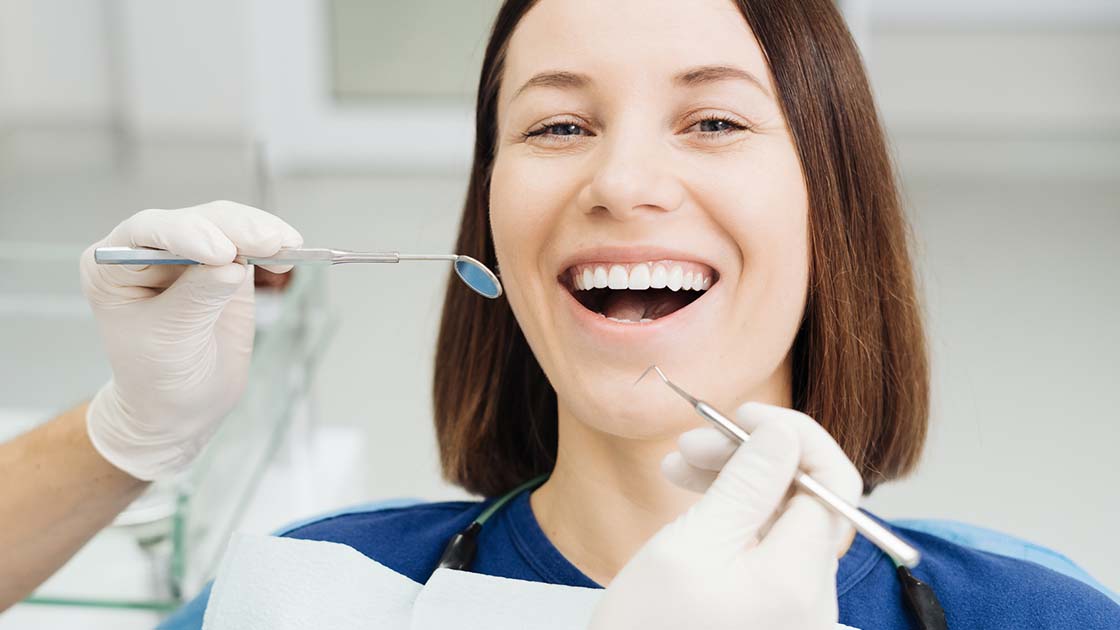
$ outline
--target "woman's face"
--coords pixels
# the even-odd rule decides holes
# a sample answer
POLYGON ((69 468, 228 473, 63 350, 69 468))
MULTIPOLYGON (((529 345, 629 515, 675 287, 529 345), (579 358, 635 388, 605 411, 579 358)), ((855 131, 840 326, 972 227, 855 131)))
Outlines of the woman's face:
POLYGON ((534 353, 557 392, 561 410, 606 433, 633 438, 664 438, 698 422, 685 405, 652 377, 634 387, 634 380, 653 363, 679 384, 728 411, 748 399, 789 404, 789 352, 804 309, 808 278, 807 195, 798 159, 761 48, 735 4, 726 0, 699 0, 685 4, 672 0, 543 0, 521 20, 510 41, 499 97, 497 149, 490 188, 490 214, 500 273, 511 306, 534 353))

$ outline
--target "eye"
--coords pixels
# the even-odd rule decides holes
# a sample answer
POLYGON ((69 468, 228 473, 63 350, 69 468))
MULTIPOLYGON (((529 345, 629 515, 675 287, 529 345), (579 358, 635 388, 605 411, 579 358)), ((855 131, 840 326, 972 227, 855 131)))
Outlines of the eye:
POLYGON ((699 122, 701 132, 713 132, 718 133, 741 128, 730 121, 721 119, 710 119, 699 122))
POLYGON ((699 132, 702 136, 712 137, 721 136, 750 129, 749 125, 740 122, 728 117, 710 115, 695 122, 685 130, 686 133, 692 130, 699 132))
POLYGON ((559 122, 553 122, 543 125, 523 134, 526 139, 530 138, 539 137, 546 141, 561 142, 566 142, 565 138, 577 136, 588 136, 593 135, 587 129, 577 122, 569 121, 561 121, 559 122))

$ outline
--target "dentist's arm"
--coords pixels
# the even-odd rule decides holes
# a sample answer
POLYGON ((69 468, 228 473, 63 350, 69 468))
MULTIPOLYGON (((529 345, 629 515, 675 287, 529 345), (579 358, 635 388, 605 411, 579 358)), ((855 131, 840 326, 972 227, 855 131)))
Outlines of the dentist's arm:
MULTIPOLYGON (((248 376, 255 331, 253 268, 233 261, 237 255, 262 257, 274 255, 280 248, 302 246, 302 236, 282 220, 261 210, 225 200, 177 210, 146 210, 131 216, 83 253, 80 262, 81 286, 99 326, 113 376, 88 403, 0 448, 0 473, 5 477, 0 496, 0 610, 27 594, 130 502, 150 480, 169 477, 186 468, 194 460, 243 393, 248 376), (93 249, 103 246, 157 247, 202 263, 198 265, 97 265, 93 249)), ((277 274, 289 271, 290 265, 264 267, 277 274)))
POLYGON ((87 404, 83 404, 0 447, 0 473, 5 478, 0 487, 0 515, 4 516, 0 530, 0 612, 21 600, 62 565, 98 531, 110 523, 116 515, 141 493, 148 484, 126 473, 105 460, 90 443, 86 427, 87 404))

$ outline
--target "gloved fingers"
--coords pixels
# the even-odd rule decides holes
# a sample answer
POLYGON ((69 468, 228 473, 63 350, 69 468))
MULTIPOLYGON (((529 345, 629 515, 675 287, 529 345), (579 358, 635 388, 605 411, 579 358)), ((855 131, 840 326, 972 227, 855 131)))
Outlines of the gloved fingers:
MULTIPOLYGON (((832 437, 809 416, 793 410, 757 403, 749 403, 739 408, 737 415, 739 422, 746 430, 778 421, 796 433, 802 449, 798 468, 852 505, 857 505, 862 492, 862 480, 858 471, 832 437)), ((806 561, 812 557, 834 557, 839 545, 846 543, 851 532, 850 524, 827 508, 814 496, 798 489, 763 540, 762 546, 780 550, 783 555, 796 554, 806 561)))
POLYGON ((744 548, 753 543, 761 529, 765 527, 782 503, 795 473, 800 459, 800 449, 797 433, 782 422, 765 421, 756 427, 751 439, 739 447, 719 473, 705 494, 690 510, 690 520, 715 539, 729 541, 744 548))
POLYGON ((687 462, 679 451, 673 451, 664 457, 661 463, 661 469, 664 476, 677 486, 693 492, 700 493, 706 492, 719 473, 695 467, 687 462))
POLYGON ((738 445, 715 428, 709 427, 703 427, 683 433, 678 439, 678 448, 685 461, 694 467, 708 471, 717 472, 721 470, 737 449, 738 445))
POLYGON ((192 208, 173 210, 151 209, 136 213, 117 226, 106 240, 108 246, 148 247, 162 249, 207 265, 223 265, 232 262, 237 253, 237 248, 230 238, 210 219, 192 208))
POLYGON ((244 279, 239 287, 235 289, 227 305, 222 310, 215 325, 215 334, 219 341, 219 348, 228 354, 222 359, 227 361, 229 357, 245 357, 251 353, 254 339, 255 325, 255 311, 254 304, 255 296, 253 267, 247 267, 244 279))
POLYGON ((755 402, 749 402, 737 408, 736 422, 750 433, 764 422, 778 421, 793 429, 797 434, 801 452, 800 469, 854 505, 862 494, 862 480, 858 471, 841 448, 827 431, 811 417, 796 410, 755 402))
POLYGON ((246 281, 247 275, 251 274, 251 267, 232 262, 221 266, 209 265, 193 265, 187 268, 176 282, 154 299, 163 302, 174 304, 173 309, 177 316, 188 321, 203 321, 213 324, 224 307, 246 281))
MULTIPOLYGON (((83 255, 83 272, 115 289, 127 287, 143 287, 161 289, 168 287, 184 272, 184 267, 177 265, 95 265, 92 250, 98 246, 151 247, 165 250, 208 265, 223 265, 231 262, 239 254, 251 256, 271 256, 281 248, 302 246, 303 240, 299 232, 274 215, 258 209, 232 202, 220 201, 178 210, 149 209, 137 213, 117 226, 106 239, 88 249, 83 255)), ((291 269, 292 265, 264 265, 270 272, 283 273, 291 269)), ((130 298, 148 298, 156 292, 134 291, 130 298)))
MULTIPOLYGON (((281 240, 280 248, 298 248, 303 246, 303 237, 293 229, 293 233, 285 233, 281 240)), ((277 274, 286 273, 292 269, 294 265, 288 264, 283 265, 259 265, 264 269, 277 274)), ((271 255, 277 252, 273 252, 271 255)))
POLYGON ((157 294, 153 289, 163 289, 172 284, 186 269, 180 265, 98 265, 94 259, 94 249, 103 246, 146 247, 164 249, 189 258, 215 264, 224 264, 232 260, 232 254, 226 257, 227 252, 221 251, 222 246, 232 252, 232 245, 220 230, 205 218, 192 213, 152 209, 136 213, 115 227, 109 235, 83 252, 80 268, 85 280, 83 284, 93 301, 104 301, 108 298, 142 299, 157 294))
POLYGON ((822 566, 835 560, 843 551, 852 531, 851 525, 844 519, 827 508, 814 496, 801 491, 790 498, 783 512, 775 520, 759 544, 759 550, 766 557, 775 561, 805 567, 822 566))
POLYGON ((107 245, 108 240, 104 239, 90 246, 83 252, 80 268, 82 274, 90 275, 91 285, 101 287, 115 294, 121 294, 120 288, 147 289, 136 292, 139 297, 154 295, 172 284, 184 271, 185 267, 176 265, 98 265, 94 258, 94 249, 107 245))
MULTIPOLYGON (((193 210, 207 218, 222 231, 235 246, 237 254, 253 257, 265 257, 274 255, 282 247, 300 247, 303 243, 302 235, 291 226, 275 215, 253 207, 230 201, 216 201, 187 209, 193 210)), ((291 269, 293 265, 262 265, 262 267, 274 273, 285 273, 291 269)))
POLYGON ((146 299, 158 294, 161 286, 170 283, 167 272, 154 269, 158 266, 110 265, 98 265, 94 259, 94 249, 103 245, 103 240, 90 246, 82 253, 79 264, 80 284, 83 293, 92 305, 102 305, 126 303, 146 299))

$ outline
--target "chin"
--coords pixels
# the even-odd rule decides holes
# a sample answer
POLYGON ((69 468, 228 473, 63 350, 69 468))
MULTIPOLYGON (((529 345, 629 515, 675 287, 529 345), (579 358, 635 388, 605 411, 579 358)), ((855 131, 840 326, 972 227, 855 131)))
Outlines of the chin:
POLYGON ((567 403, 572 419, 583 423, 593 430, 624 439, 657 441, 674 440, 681 433, 703 425, 703 420, 692 412, 688 404, 670 392, 654 389, 653 380, 632 387, 634 378, 630 378, 624 387, 603 387, 595 391, 582 390, 578 395, 581 401, 567 403))

